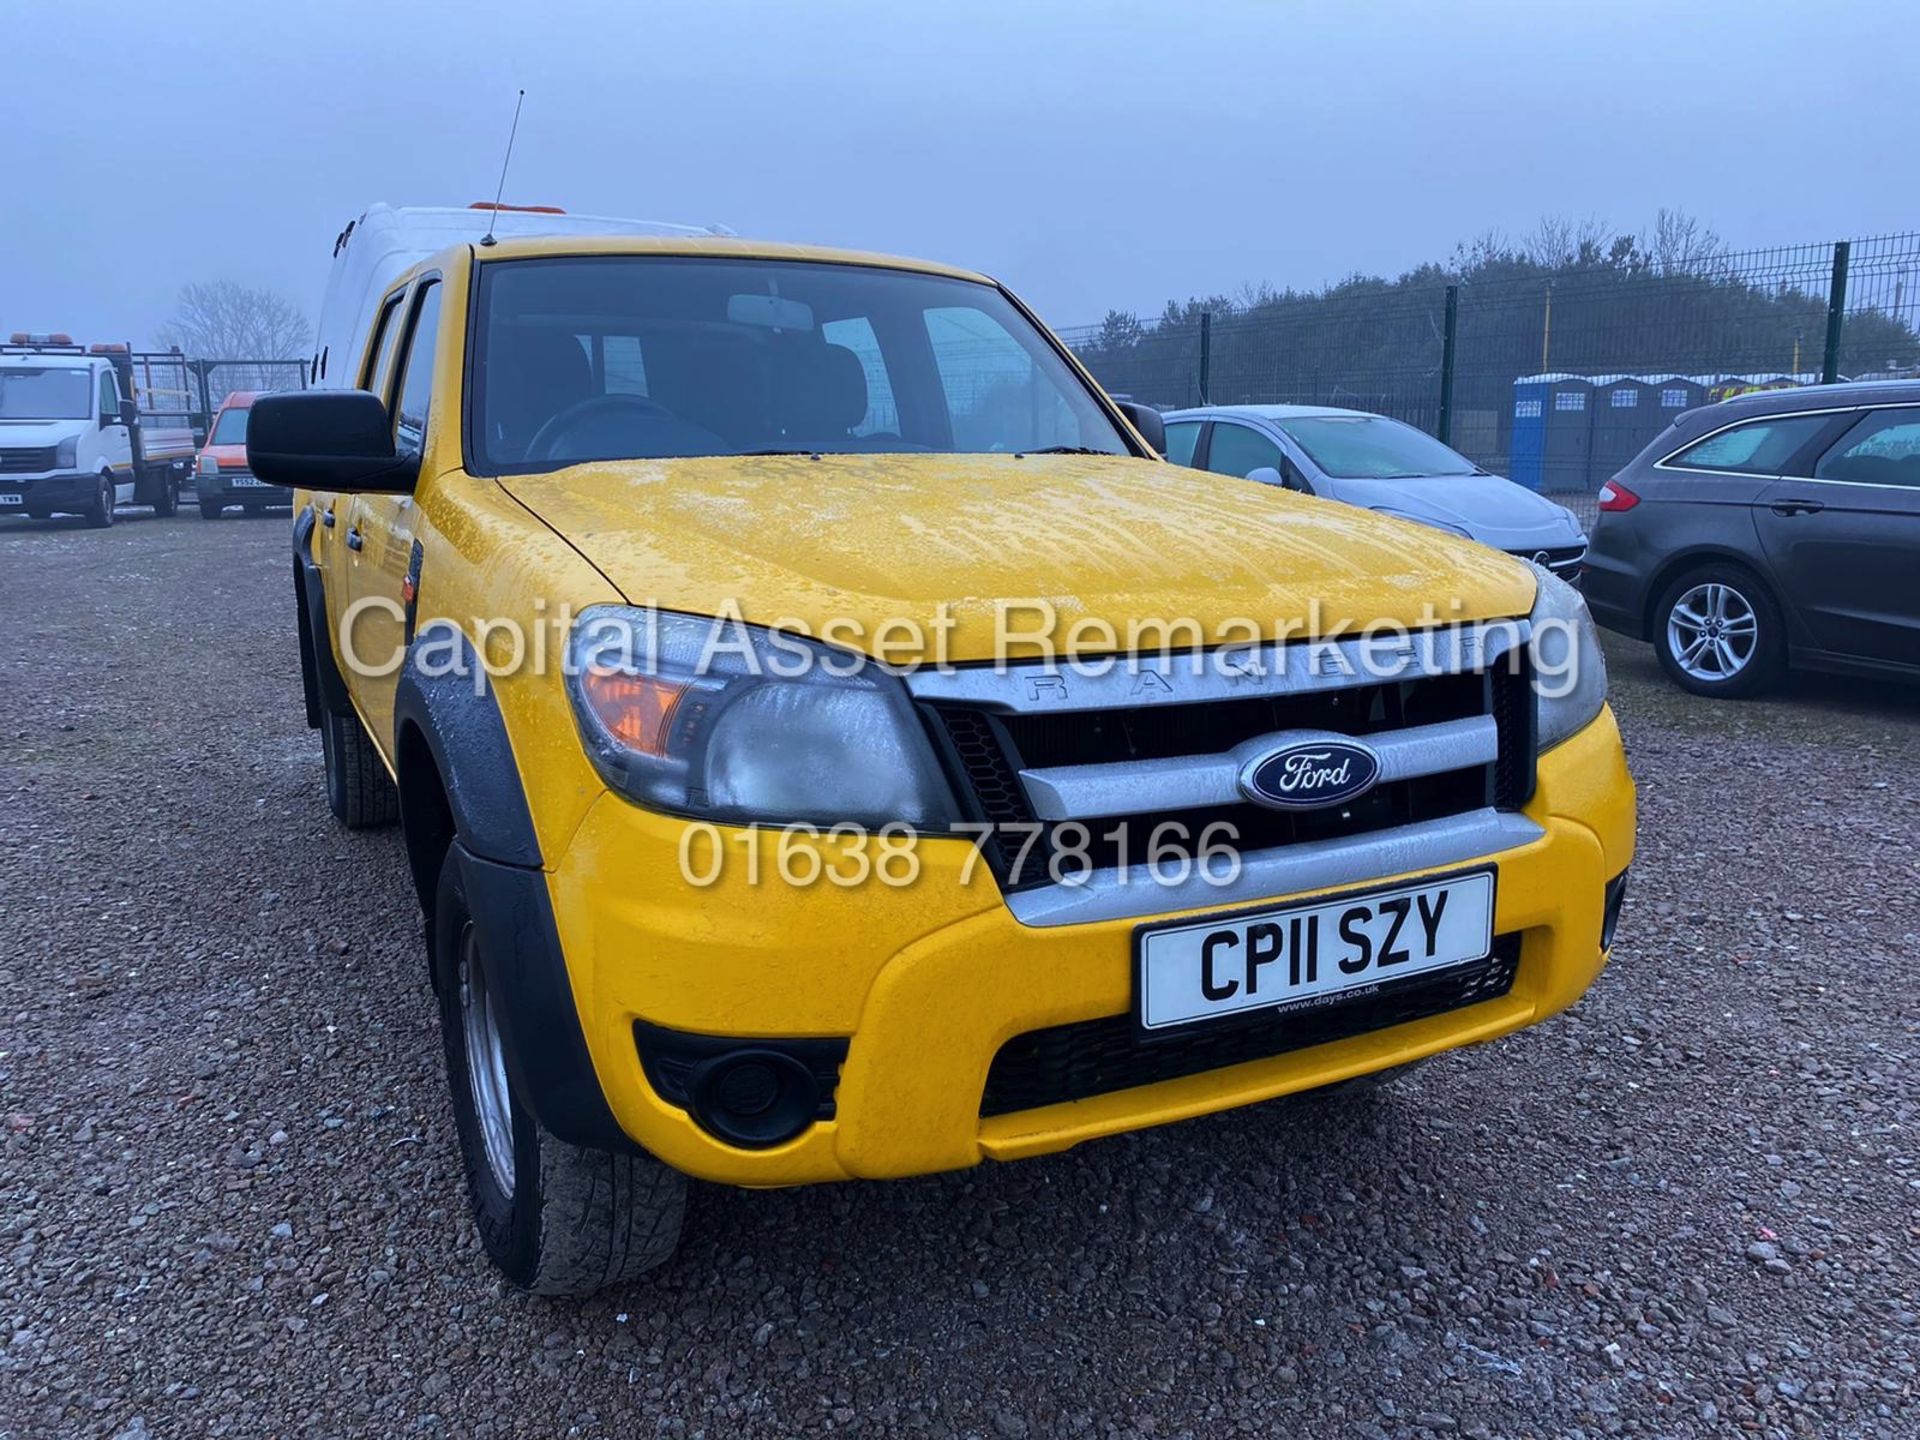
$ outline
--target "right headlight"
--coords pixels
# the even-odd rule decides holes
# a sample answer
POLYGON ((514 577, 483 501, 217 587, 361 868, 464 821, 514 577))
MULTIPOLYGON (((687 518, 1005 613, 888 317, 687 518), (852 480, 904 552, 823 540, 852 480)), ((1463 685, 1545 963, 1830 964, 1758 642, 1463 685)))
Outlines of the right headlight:
POLYGON ((1573 735, 1597 717, 1605 702, 1607 686, 1605 661, 1588 607, 1577 590, 1541 566, 1530 564, 1540 584, 1530 619, 1533 634, 1530 643, 1537 712, 1536 737, 1538 751, 1544 751, 1573 735))
POLYGON ((203 452, 198 459, 197 472, 204 475, 215 475, 219 473, 220 467, 218 460, 212 454, 203 452))
POLYGON ((569 637, 565 679, 582 737, 595 766, 611 787, 651 809, 727 823, 850 824, 874 830, 898 821, 920 830, 947 830, 961 817, 926 733, 900 678, 868 657, 780 631, 625 606, 603 605, 582 611, 569 637))

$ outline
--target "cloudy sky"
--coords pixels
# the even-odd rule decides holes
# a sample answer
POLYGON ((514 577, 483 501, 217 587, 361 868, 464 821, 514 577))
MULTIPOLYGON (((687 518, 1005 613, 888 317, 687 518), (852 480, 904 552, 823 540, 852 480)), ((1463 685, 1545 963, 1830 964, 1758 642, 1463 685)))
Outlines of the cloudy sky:
POLYGON ((1225 0, 1048 4, 830 0, 774 6, 731 0, 467 0, 442 6, 398 0, 220 0, 136 5, 0 0, 0 330, 64 328, 85 339, 150 340, 184 282, 225 278, 274 288, 316 311, 334 233, 369 201, 435 204, 491 199, 516 87, 529 93, 506 198, 592 213, 726 224, 744 234, 928 255, 997 273, 1060 326, 1254 282, 1311 287, 1356 271, 1396 273, 1489 228, 1522 235, 1545 211, 1642 227, 1663 204, 1692 211, 1740 247, 1886 232, 1920 225, 1912 135, 1920 8, 1910 0, 1815 5, 1774 0, 1560 0, 1302 4, 1225 0))

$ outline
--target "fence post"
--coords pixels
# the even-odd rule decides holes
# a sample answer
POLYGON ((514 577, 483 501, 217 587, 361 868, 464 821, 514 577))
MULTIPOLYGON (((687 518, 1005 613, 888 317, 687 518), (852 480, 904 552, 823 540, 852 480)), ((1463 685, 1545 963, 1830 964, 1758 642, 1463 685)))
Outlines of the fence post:
POLYGON ((1200 335, 1199 384, 1200 400, 1203 405, 1210 404, 1210 382, 1211 312, 1202 312, 1200 316, 1200 335))
POLYGON ((1844 240, 1834 243, 1832 273, 1821 381, 1830 385, 1837 380, 1840 348, 1844 324, 1844 315, 1847 295, 1850 242, 1844 240))
POLYGON ((1451 437, 1457 332, 1458 288, 1457 283, 1446 286, 1443 329, 1443 348, 1437 438, 1443 443, 1450 443, 1451 437))

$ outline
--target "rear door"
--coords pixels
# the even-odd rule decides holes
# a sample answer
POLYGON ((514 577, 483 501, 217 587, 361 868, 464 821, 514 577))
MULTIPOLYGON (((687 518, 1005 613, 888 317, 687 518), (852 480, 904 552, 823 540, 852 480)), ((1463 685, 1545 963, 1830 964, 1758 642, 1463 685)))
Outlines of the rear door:
POLYGON ((1920 405, 1864 409, 1813 461, 1806 476, 1776 480, 1754 509, 1762 542, 1780 584, 1820 650, 1852 658, 1920 667, 1920 405))

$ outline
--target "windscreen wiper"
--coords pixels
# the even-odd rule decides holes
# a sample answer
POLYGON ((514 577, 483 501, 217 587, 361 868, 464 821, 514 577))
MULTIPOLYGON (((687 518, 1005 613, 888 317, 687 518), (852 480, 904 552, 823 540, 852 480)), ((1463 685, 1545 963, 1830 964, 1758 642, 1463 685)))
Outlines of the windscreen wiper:
POLYGON ((1091 447, 1059 445, 1054 446, 1029 448, 1015 453, 1019 455, 1098 455, 1111 456, 1116 453, 1091 447))
POLYGON ((821 451, 803 448, 780 448, 776 447, 737 452, 735 458, 779 456, 804 456, 816 459, 820 457, 821 451))

